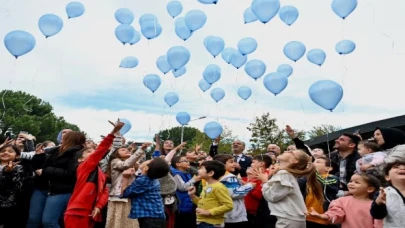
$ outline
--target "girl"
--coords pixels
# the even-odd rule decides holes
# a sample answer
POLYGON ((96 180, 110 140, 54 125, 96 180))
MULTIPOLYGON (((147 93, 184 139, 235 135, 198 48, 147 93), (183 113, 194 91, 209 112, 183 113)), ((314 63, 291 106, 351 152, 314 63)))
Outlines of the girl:
POLYGON ((316 178, 316 172, 315 168, 311 163, 312 158, 303 151, 301 150, 297 150, 293 151, 287 151, 277 157, 277 169, 271 179, 262 186, 263 197, 269 202, 269 207, 271 214, 277 217, 276 228, 306 228, 306 206, 296 178, 308 175, 307 176, 307 184, 313 195, 322 202, 323 198, 322 189, 316 178))
POLYGON ((36 178, 33 182, 37 184, 31 199, 29 214, 29 218, 27 226, 29 228, 33 227, 34 228, 41 227, 46 228, 50 227, 55 228, 59 228, 59 220, 65 211, 69 200, 74 189, 76 181, 76 171, 78 163, 76 157, 76 153, 84 148, 86 139, 84 134, 80 132, 71 131, 63 135, 63 143, 58 147, 52 148, 45 153, 39 153, 34 155, 32 162, 33 169, 35 170, 36 178))
POLYGON ((20 193, 22 189, 24 174, 23 167, 13 162, 17 159, 21 151, 15 146, 9 145, 5 145, 0 148, 0 227, 7 228, 17 227, 16 222, 20 217, 20 213, 17 209, 17 201, 20 193))
MULTIPOLYGON (((121 184, 123 180, 123 176, 122 175, 123 171, 133 167, 138 167, 137 162, 141 159, 144 154, 144 150, 152 143, 144 143, 138 151, 131 155, 131 152, 127 148, 123 147, 117 148, 111 155, 107 169, 107 175, 111 180, 111 184, 109 201, 107 211, 107 217, 106 228, 113 228, 117 227, 128 228, 138 227, 138 223, 137 220, 127 218, 131 209, 131 204, 128 199, 124 199, 120 198, 121 194, 121 184)), ((134 179, 132 177, 132 182, 134 179)))
POLYGON ((174 144, 172 140, 165 140, 163 143, 162 150, 161 148, 161 144, 160 137, 157 133, 155 136, 155 140, 156 144, 155 151, 152 156, 153 158, 163 156, 163 157, 167 155, 168 153, 174 149, 174 144))
POLYGON ((374 220, 370 214, 370 210, 373 197, 380 186, 379 180, 374 176, 366 174, 354 174, 348 184, 348 190, 351 195, 339 198, 331 202, 328 210, 324 214, 320 214, 313 210, 308 214, 330 222, 333 224, 337 224, 341 223, 342 228, 382 228, 382 220, 374 220))
POLYGON ((377 167, 383 164, 385 159, 387 155, 382 152, 378 152, 376 151, 380 151, 380 147, 375 143, 373 142, 363 141, 358 144, 358 151, 362 158, 361 158, 356 161, 356 171, 359 173, 370 171, 375 167, 377 167))

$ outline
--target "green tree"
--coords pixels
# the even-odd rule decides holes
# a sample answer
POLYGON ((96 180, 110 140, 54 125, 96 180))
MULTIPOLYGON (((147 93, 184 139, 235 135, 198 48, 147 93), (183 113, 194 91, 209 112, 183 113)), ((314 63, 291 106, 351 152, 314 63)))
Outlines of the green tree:
POLYGON ((324 135, 337 131, 341 130, 342 129, 340 126, 336 126, 324 124, 323 124, 319 126, 314 126, 311 130, 307 132, 307 134, 309 138, 313 138, 324 135))
MULTIPOLYGON (((163 130, 158 133, 160 135, 162 142, 165 140, 172 140, 175 146, 179 145, 181 142, 181 134, 182 128, 181 126, 177 126, 172 128, 163 130)), ((198 132, 201 133, 198 129, 191 127, 185 126, 184 128, 183 137, 183 141, 188 143, 188 144, 187 148, 196 136, 198 132)))
POLYGON ((35 136, 38 143, 47 140, 55 140, 60 130, 65 128, 69 128, 76 131, 81 131, 76 125, 69 123, 62 117, 57 117, 53 112, 52 106, 48 103, 32 95, 19 91, 4 90, 0 92, 1 103, 0 106, 0 142, 4 141, 6 137, 5 135, 7 131, 12 132, 15 136, 21 131, 26 131, 35 136))

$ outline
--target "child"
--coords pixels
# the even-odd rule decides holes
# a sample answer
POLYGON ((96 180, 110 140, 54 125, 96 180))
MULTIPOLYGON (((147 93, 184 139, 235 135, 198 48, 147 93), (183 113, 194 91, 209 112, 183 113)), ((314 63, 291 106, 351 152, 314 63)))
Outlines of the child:
POLYGON ((118 122, 110 134, 106 137, 103 140, 95 151, 93 147, 88 147, 76 153, 77 160, 80 164, 77 169, 77 181, 72 195, 67 206, 64 219, 65 223, 65 228, 90 227, 88 228, 94 227, 95 221, 101 221, 101 209, 107 204, 108 198, 108 188, 106 188, 106 177, 98 165, 100 161, 107 152, 109 148, 112 144, 115 137, 114 135, 117 134, 124 125, 122 122, 118 122))
POLYGON ((259 173, 265 173, 267 177, 270 173, 266 170, 272 165, 272 159, 267 155, 256 155, 252 161, 251 168, 247 170, 248 177, 244 178, 243 177, 243 181, 248 182, 252 182, 256 184, 256 187, 246 195, 244 199, 247 213, 247 216, 249 223, 252 227, 256 227, 256 213, 258 209, 260 202, 263 198, 262 192, 261 190, 262 180, 258 178, 259 173))
POLYGON ((4 144, 0 149, 0 227, 7 228, 14 228, 17 220, 19 219, 20 212, 17 211, 17 203, 19 194, 22 190, 23 185, 24 173, 23 167, 21 165, 17 165, 14 161, 18 158, 20 154, 20 150, 16 146, 4 144))
POLYGON ((123 193, 122 194, 122 198, 131 198, 131 210, 129 216, 130 219, 138 219, 140 228, 165 228, 165 216, 163 202, 160 193, 160 184, 157 179, 164 177, 169 173, 169 164, 163 159, 158 157, 144 162, 140 165, 141 175, 139 176, 130 184, 131 178, 135 173, 134 167, 124 171, 124 178, 122 184, 123 193))
MULTIPOLYGON (((317 212, 321 214, 328 210, 329 205, 331 201, 336 199, 336 196, 339 190, 339 178, 335 176, 328 174, 332 172, 331 161, 325 157, 320 157, 315 160, 313 164, 317 171, 317 178, 318 182, 322 185, 323 193, 323 204, 313 195, 311 189, 307 187, 307 182, 306 178, 300 178, 299 183, 305 200, 306 206, 309 212, 313 208, 317 212)), ((328 222, 313 216, 309 215, 306 218, 306 222, 307 228, 335 227, 337 226, 330 226, 328 222)))
POLYGON ((276 227, 306 227, 306 220, 305 215, 307 211, 303 196, 301 192, 296 178, 308 175, 307 183, 313 194, 313 195, 319 199, 323 199, 322 189, 316 178, 316 169, 311 165, 312 158, 303 151, 301 150, 297 150, 293 151, 287 151, 277 157, 278 169, 269 181, 262 186, 263 197, 269 202, 269 207, 271 214, 277 217, 276 227))
POLYGON ((331 202, 328 210, 323 214, 319 214, 313 209, 309 214, 329 222, 333 224, 337 224, 341 223, 341 228, 382 228, 382 220, 374 220, 370 214, 370 209, 373 197, 380 185, 379 180, 374 176, 366 174, 354 174, 348 184, 348 190, 351 195, 339 198, 331 202))
POLYGON ((394 228, 398 227, 403 227, 405 223, 405 161, 400 161, 396 162, 387 164, 384 170, 386 179, 390 182, 390 186, 384 189, 381 189, 378 197, 376 198, 371 207, 371 214, 374 219, 384 219, 384 227, 390 227, 394 228))
POLYGON ((245 227, 248 223, 247 214, 244 202, 244 197, 257 185, 253 183, 248 183, 244 185, 242 183, 232 172, 234 172, 237 163, 234 161, 234 157, 228 154, 216 154, 213 159, 222 163, 225 165, 226 172, 224 176, 220 180, 228 189, 230 195, 233 201, 233 210, 225 214, 225 228, 230 227, 245 227))
POLYGON ((185 156, 175 156, 171 162, 171 172, 176 183, 177 187, 176 195, 177 195, 179 201, 178 206, 178 215, 175 221, 175 227, 180 228, 187 227, 189 228, 196 227, 196 216, 193 202, 188 194, 188 188, 192 186, 201 179, 197 176, 192 177, 189 171, 190 167, 190 163, 185 156))
POLYGON ((196 197, 196 188, 193 186, 188 189, 188 193, 192 199, 193 203, 197 204, 197 210, 196 208, 197 218, 197 228, 207 228, 224 227, 224 215, 233 209, 233 204, 227 189, 219 180, 225 173, 225 166, 221 162, 215 161, 204 161, 199 170, 199 177, 206 181, 207 185, 205 185, 201 193, 200 197, 196 197))
POLYGON ((387 155, 382 152, 378 152, 376 151, 380 151, 380 147, 375 143, 373 142, 363 141, 358 144, 358 151, 362 158, 358 159, 356 162, 356 171, 359 173, 363 173, 367 171, 371 171, 374 167, 378 167, 382 165, 387 155))

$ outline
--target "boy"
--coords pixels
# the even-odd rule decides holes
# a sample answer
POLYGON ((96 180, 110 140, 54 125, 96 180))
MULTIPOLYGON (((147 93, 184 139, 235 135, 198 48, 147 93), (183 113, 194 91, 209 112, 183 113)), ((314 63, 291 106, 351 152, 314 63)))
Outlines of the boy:
POLYGON ((160 184, 157 179, 164 177, 169 173, 169 166, 165 160, 159 157, 146 161, 145 161, 140 165, 141 175, 136 178, 131 184, 130 179, 135 173, 135 169, 131 168, 123 172, 122 192, 122 198, 131 198, 131 211, 129 215, 129 218, 138 220, 140 228, 146 228, 150 227, 157 228, 165 228, 165 218, 164 207, 160 191, 160 184))
MULTIPOLYGON (((306 186, 306 178, 300 178, 299 183, 308 211, 312 210, 312 208, 319 213, 323 213, 327 211, 331 201, 336 199, 336 196, 339 190, 339 181, 338 177, 329 174, 333 170, 331 162, 328 158, 324 157, 320 157, 315 160, 313 164, 317 171, 317 179, 321 184, 323 189, 324 197, 324 202, 322 206, 319 202, 306 186)), ((329 223, 316 217, 307 214, 306 221, 307 227, 337 227, 333 225, 328 225, 329 223)))
POLYGON ((378 196, 372 204, 370 212, 374 219, 384 219, 384 227, 403 227, 405 223, 405 161, 401 160, 393 163, 388 163, 384 169, 386 181, 390 182, 390 186, 384 189, 381 188, 378 196))
POLYGON ((225 166, 221 162, 215 161, 204 161, 199 170, 199 176, 206 181, 207 185, 204 187, 200 197, 196 197, 196 188, 193 186, 188 189, 188 193, 192 199, 193 203, 197 205, 196 214, 197 212, 197 223, 199 228, 207 228, 224 227, 224 215, 233 209, 233 204, 227 189, 219 180, 225 173, 225 166))
POLYGON ((101 209, 107 204, 108 198, 108 188, 106 188, 106 177, 98 165, 100 161, 108 151, 109 148, 112 144, 115 136, 125 124, 119 121, 114 127, 111 133, 106 137, 105 137, 95 151, 93 148, 86 148, 76 153, 77 160, 80 164, 77 169, 77 181, 72 195, 67 206, 64 219, 65 224, 65 228, 75 228, 79 227, 88 228, 94 227, 95 221, 101 221, 101 209))
POLYGON ((220 182, 224 184, 228 189, 228 191, 233 201, 233 210, 225 214, 225 227, 246 227, 247 223, 248 223, 247 214, 244 201, 244 197, 252 190, 253 190, 256 185, 255 183, 248 183, 243 185, 242 181, 237 178, 233 173, 236 167, 236 163, 233 156, 226 154, 217 154, 213 159, 220 162, 224 164, 227 172, 222 178, 221 176, 220 182))

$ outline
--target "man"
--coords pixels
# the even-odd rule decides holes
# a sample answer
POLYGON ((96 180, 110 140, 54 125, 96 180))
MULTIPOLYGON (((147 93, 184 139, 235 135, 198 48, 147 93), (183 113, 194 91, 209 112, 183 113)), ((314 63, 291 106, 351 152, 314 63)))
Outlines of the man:
POLYGON ((251 166, 252 160, 251 158, 243 154, 243 152, 245 149, 245 143, 240 140, 237 139, 233 141, 232 146, 232 152, 235 159, 236 164, 235 171, 233 174, 238 175, 239 173, 241 177, 247 177, 246 170, 251 166))
POLYGON ((331 161, 337 165, 337 170, 334 169, 334 172, 338 172, 334 175, 338 176, 341 184, 340 189, 338 196, 347 195, 348 191, 347 185, 349 182, 356 169, 356 161, 361 157, 357 150, 357 145, 361 139, 357 136, 349 133, 343 133, 339 138, 335 140, 335 144, 333 148, 336 150, 330 154, 331 161))
POLYGON ((266 155, 270 156, 273 161, 276 161, 276 157, 280 155, 281 150, 280 147, 275 144, 269 144, 267 148, 266 155))

